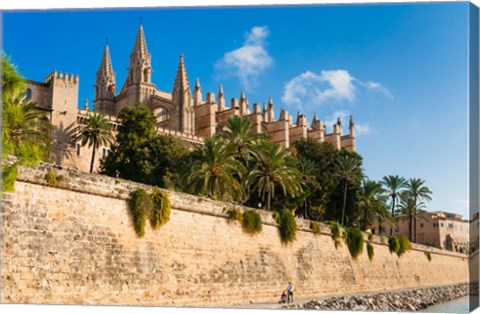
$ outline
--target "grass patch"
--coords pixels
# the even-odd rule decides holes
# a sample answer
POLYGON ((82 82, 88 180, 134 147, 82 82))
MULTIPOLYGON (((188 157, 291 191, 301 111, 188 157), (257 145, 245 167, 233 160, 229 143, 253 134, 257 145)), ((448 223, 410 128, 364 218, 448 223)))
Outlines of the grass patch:
POLYGON ((339 223, 334 221, 330 221, 332 222, 329 222, 330 229, 332 236, 333 241, 334 239, 335 248, 339 248, 337 247, 341 245, 341 228, 339 223))
POLYGON ((373 259, 374 255, 374 249, 373 245, 372 245, 369 243, 367 243, 367 249, 368 257, 370 261, 373 259))
POLYGON ((313 232, 316 235, 320 235, 321 230, 320 229, 320 225, 316 222, 312 222, 314 221, 310 222, 310 228, 313 232))
POLYGON ((432 259, 431 252, 424 252, 424 253, 426 256, 429 262, 431 262, 432 259))
POLYGON ((45 174, 44 179, 48 185, 55 187, 57 187, 59 183, 60 180, 61 182, 61 176, 58 176, 57 172, 54 170, 50 170, 45 174))
POLYGON ((399 257, 403 254, 408 251, 412 248, 411 244, 409 240, 406 236, 400 236, 399 238, 398 236, 399 248, 399 249, 397 253, 399 257))
POLYGON ((389 236, 388 239, 388 244, 390 252, 391 253, 398 253, 399 249, 400 249, 400 245, 397 237, 393 236, 389 236))
POLYGON ((151 209, 152 208, 150 216, 150 222, 153 229, 156 229, 162 225, 169 221, 170 217, 171 207, 170 201, 167 193, 157 188, 154 188, 150 196, 151 204, 151 209))
POLYGON ((274 217, 279 225, 279 229, 282 242, 287 243, 293 242, 296 236, 297 226, 296 221, 291 211, 285 209, 278 212, 274 217))
POLYGON ((243 217, 242 212, 236 207, 234 207, 229 209, 225 208, 224 207, 224 212, 226 212, 228 221, 231 222, 237 221, 241 223, 242 223, 243 217))
POLYGON ((15 162, 15 164, 8 166, 3 165, 2 174, 2 192, 14 192, 14 187, 16 179, 18 175, 18 166, 15 162))
POLYGON ((244 231, 250 234, 254 234, 259 233, 262 231, 262 223, 260 215, 255 211, 253 210, 249 210, 244 213, 243 212, 242 225, 244 231))
POLYGON ((150 199, 144 189, 140 188, 130 193, 129 208, 133 218, 134 229, 136 233, 140 238, 144 237, 145 233, 145 227, 146 215, 150 212, 152 205, 150 199))
POLYGON ((354 260, 355 259, 363 252, 363 250, 364 240, 362 231, 357 228, 353 227, 345 230, 345 241, 349 250, 350 254, 354 260))

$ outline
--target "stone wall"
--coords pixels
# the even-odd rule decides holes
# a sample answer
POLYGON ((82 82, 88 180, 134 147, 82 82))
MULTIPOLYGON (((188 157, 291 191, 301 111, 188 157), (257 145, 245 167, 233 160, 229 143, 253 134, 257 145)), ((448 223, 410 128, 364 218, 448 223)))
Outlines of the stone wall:
POLYGON ((442 285, 468 281, 468 263, 466 255, 418 246, 401 257, 391 254, 379 237, 375 237, 375 256, 370 262, 365 251, 357 260, 352 260, 345 245, 336 249, 326 226, 321 226, 322 234, 316 235, 309 230, 309 221, 297 220, 300 230, 294 243, 289 246, 281 243, 277 227, 269 212, 261 212, 264 230, 257 236, 246 235, 238 223, 229 223, 223 210, 228 204, 175 192, 169 192, 172 207, 171 220, 157 231, 146 228, 146 236, 140 239, 135 236, 127 205, 128 193, 142 185, 101 176, 57 169, 62 178, 58 187, 50 187, 43 179, 50 166, 43 165, 35 169, 21 169, 14 193, 4 193, 1 212, 1 263, 0 302, 37 303, 147 305, 228 305, 261 302, 276 302, 289 280, 295 284, 295 298, 442 285), (432 259, 430 263, 424 253, 425 249, 431 251, 432 259))

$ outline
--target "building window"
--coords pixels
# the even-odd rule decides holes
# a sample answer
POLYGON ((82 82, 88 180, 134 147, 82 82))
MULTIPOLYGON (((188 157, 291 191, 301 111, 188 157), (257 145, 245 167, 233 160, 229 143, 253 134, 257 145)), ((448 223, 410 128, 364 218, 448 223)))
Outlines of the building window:
POLYGON ((422 229, 424 227, 423 223, 421 223, 420 226, 422 229))
POLYGON ((76 145, 76 155, 79 156, 80 156, 81 148, 81 146, 78 142, 76 145))
POLYGON ((433 223, 433 227, 437 227, 437 224, 435 223, 433 223))
POLYGON ((31 89, 29 88, 28 87, 25 93, 25 101, 27 101, 31 99, 32 93, 31 89))
POLYGON ((108 154, 106 149, 104 148, 103 147, 101 154, 101 158, 104 159, 108 154))
POLYGON ((443 227, 444 227, 443 223, 441 223, 440 226, 443 227))

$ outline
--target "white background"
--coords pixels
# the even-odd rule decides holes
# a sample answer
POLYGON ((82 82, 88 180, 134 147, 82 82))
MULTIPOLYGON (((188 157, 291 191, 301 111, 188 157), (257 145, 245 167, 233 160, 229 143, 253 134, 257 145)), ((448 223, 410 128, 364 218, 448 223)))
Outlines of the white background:
MULTIPOLYGON (((238 5, 281 4, 341 3, 370 3, 387 2, 383 1, 368 0, 360 1, 336 0, 248 0, 241 1, 237 0, 162 0, 148 0, 77 0, 64 1, 44 0, 40 1, 26 0, 2 0, 0 3, 0 10, 19 9, 79 8, 132 7, 204 6, 207 5, 238 5)), ((57 314, 62 314, 91 313, 113 313, 117 314, 132 313, 138 313, 142 314, 153 313, 172 313, 176 314, 193 313, 197 314, 218 313, 247 314, 272 313, 272 310, 217 309, 201 308, 176 308, 154 307, 133 307, 93 306, 38 305, 0 305, 0 314, 14 313, 18 314, 22 313, 57 314)), ((333 313, 354 314, 360 312, 346 311, 341 312, 325 311, 316 311, 313 313, 333 313)), ((296 310, 281 313, 300 313, 307 314, 304 310, 296 310)), ((414 1, 408 0, 404 1, 393 0, 388 2, 429 2, 427 1, 414 1)), ((478 6, 480 6, 480 0, 471 1, 478 6)), ((472 313, 480 314, 479 309, 472 313)), ((449 2, 442 0, 436 0, 436 2, 449 2)), ((371 313, 388 313, 386 312, 368 312, 371 313)), ((0 35, 4 31, 2 25, 0 35)))

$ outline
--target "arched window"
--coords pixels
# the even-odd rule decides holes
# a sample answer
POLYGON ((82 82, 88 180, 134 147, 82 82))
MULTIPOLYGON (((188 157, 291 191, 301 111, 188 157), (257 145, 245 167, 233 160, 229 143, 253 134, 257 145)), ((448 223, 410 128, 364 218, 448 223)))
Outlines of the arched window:
POLYGON ((27 88, 26 92, 25 93, 25 101, 26 101, 30 100, 32 96, 32 92, 30 88, 27 88))

